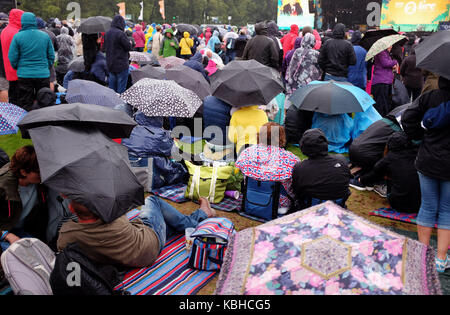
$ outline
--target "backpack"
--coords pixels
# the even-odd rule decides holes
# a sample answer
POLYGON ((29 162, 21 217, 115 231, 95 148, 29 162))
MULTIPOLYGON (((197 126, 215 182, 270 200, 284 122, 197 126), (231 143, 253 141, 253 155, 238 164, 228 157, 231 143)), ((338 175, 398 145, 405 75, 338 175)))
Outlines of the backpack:
POLYGON ((38 239, 30 238, 23 238, 11 245, 1 256, 1 264, 7 279, 15 295, 52 295, 52 289, 50 285, 49 279, 55 263, 55 254, 49 247, 38 239))
POLYGON ((224 218, 213 218, 202 221, 199 225, 191 236, 194 239, 188 264, 189 268, 206 271, 216 271, 220 270, 223 263, 230 238, 235 232, 234 224, 228 219, 224 218))
POLYGON ((123 277, 119 272, 117 268, 111 265, 103 265, 90 260, 81 250, 77 244, 69 244, 64 250, 57 254, 54 268, 50 276, 50 285, 55 295, 63 296, 68 295, 125 295, 129 293, 122 291, 115 291, 114 287, 122 282, 123 277))

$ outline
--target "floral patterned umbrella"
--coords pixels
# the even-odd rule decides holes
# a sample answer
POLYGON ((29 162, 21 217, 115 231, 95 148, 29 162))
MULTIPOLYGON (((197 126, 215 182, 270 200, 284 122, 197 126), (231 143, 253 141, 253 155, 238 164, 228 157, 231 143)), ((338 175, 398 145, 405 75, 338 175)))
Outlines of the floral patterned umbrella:
POLYGON ((25 116, 28 112, 15 105, 7 103, 0 103, 0 135, 16 134, 19 129, 17 125, 25 116))
POLYGON ((161 58, 158 60, 162 68, 163 67, 165 69, 169 69, 177 66, 182 65, 186 62, 186 60, 172 56, 164 58, 161 58))
POLYGON ((407 40, 407 37, 402 35, 391 35, 382 38, 376 41, 372 47, 370 49, 367 54, 365 61, 368 61, 373 58, 380 53, 392 46, 398 42, 407 40))
POLYGON ((442 294, 439 280, 435 265, 435 253, 432 248, 376 225, 330 202, 323 204, 268 223, 259 227, 239 232, 232 240, 227 252, 215 294, 226 295, 370 295, 431 295, 442 294))
POLYGON ((133 51, 131 51, 129 60, 133 62, 148 62, 152 61, 151 55, 143 52, 133 51))

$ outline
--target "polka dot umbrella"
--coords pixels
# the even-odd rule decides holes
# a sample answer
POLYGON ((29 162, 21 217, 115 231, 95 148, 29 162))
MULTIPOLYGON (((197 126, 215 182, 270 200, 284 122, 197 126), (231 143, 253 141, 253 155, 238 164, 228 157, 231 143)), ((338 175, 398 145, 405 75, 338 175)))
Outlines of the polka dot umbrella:
POLYGON ((0 135, 16 134, 19 129, 17 125, 25 116, 28 112, 15 105, 7 103, 0 103, 0 135))

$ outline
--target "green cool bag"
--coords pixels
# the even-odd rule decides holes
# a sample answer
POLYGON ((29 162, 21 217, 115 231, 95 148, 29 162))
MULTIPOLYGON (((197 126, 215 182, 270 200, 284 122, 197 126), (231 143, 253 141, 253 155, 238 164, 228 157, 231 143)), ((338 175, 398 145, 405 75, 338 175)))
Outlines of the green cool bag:
POLYGON ((217 204, 223 201, 229 178, 234 170, 234 167, 230 166, 219 167, 197 166, 187 161, 185 161, 186 166, 190 175, 188 185, 185 196, 187 198, 194 201, 198 201, 200 197, 206 198, 213 204, 217 204))

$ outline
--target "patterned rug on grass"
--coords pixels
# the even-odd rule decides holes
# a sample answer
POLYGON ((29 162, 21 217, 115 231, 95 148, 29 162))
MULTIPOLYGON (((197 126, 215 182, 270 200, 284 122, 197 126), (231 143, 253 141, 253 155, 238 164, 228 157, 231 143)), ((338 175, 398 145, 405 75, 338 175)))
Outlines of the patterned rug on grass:
POLYGON ((399 221, 409 223, 416 224, 417 214, 413 214, 403 213, 397 211, 391 208, 381 208, 370 212, 369 215, 374 216, 386 218, 396 221, 399 221))
MULTIPOLYGON (((180 235, 169 240, 157 260, 151 267, 132 270, 126 274, 122 283, 115 288, 117 290, 123 290, 127 291, 132 295, 195 295, 217 275, 217 272, 198 271, 187 267, 189 256, 185 246, 185 235, 180 235)), ((140 210, 135 210, 128 213, 128 219, 133 220, 139 216, 140 210)))
MULTIPOLYGON (((172 185, 174 186, 169 186, 159 189, 152 191, 153 194, 164 199, 166 199, 176 203, 182 203, 190 201, 189 199, 185 198, 185 194, 187 187, 186 185, 172 185)), ((243 198, 241 195, 238 199, 227 197, 219 204, 211 204, 211 207, 216 210, 227 212, 239 211, 241 209, 243 198)))

